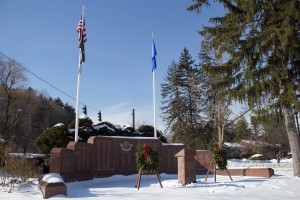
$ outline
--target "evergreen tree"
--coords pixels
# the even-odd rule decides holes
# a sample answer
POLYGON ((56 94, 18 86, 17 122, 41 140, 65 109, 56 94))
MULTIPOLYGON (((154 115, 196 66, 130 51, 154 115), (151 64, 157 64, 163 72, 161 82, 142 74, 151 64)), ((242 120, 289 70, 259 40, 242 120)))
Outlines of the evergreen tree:
POLYGON ((68 127, 64 125, 62 126, 55 126, 47 129, 37 137, 35 141, 36 145, 39 150, 44 156, 44 161, 46 166, 50 166, 50 156, 51 150, 55 147, 59 147, 66 148, 69 141, 68 135, 69 133, 68 127))
MULTIPOLYGON (((300 151, 295 122, 293 116, 292 108, 299 110, 299 102, 297 98, 300 88, 299 79, 300 81, 300 39, 299 35, 300 23, 300 1, 296 0, 284 1, 280 0, 266 1, 253 1, 235 0, 231 1, 219 0, 218 2, 222 4, 227 11, 224 16, 209 19, 215 25, 210 27, 204 27, 200 34, 206 37, 220 58, 226 53, 230 56, 228 60, 221 65, 215 67, 215 71, 224 76, 215 84, 217 87, 225 89, 222 94, 239 101, 246 101, 250 107, 260 104, 267 99, 270 104, 274 106, 281 106, 282 108, 289 140, 289 144, 293 158, 294 176, 300 176, 300 151)), ((194 4, 187 9, 200 12, 202 7, 210 5, 208 0, 193 0, 194 4)))
MULTIPOLYGON (((154 127, 149 125, 142 125, 138 128, 138 132, 139 132, 141 137, 154 137, 154 127)), ((164 143, 168 143, 166 138, 163 136, 161 131, 157 130, 157 137, 164 143)))
MULTIPOLYGON (((54 99, 54 104, 55 102, 58 106, 63 107, 64 105, 64 104, 60 98, 58 97, 54 99)), ((52 98, 48 99, 51 101, 52 98)))
MULTIPOLYGON (((89 117, 85 116, 83 117, 81 118, 80 116, 79 121, 79 130, 78 136, 79 134, 79 139, 84 142, 88 142, 87 141, 91 136, 95 136, 97 133, 97 129, 96 131, 93 125, 93 122, 89 117)), ((74 119, 68 126, 68 128, 72 129, 76 129, 75 128, 76 119, 74 119)), ((75 130, 73 132, 72 130, 70 136, 73 138, 75 134, 75 130)))
POLYGON ((259 132, 257 133, 257 137, 261 138, 261 140, 274 145, 280 144, 284 147, 288 147, 288 141, 286 129, 284 123, 284 119, 283 114, 281 109, 267 108, 261 108, 259 109, 255 109, 252 113, 251 119, 251 123, 255 125, 258 128, 259 132))
POLYGON ((63 105, 63 110, 65 111, 67 115, 66 118, 66 122, 64 123, 69 124, 76 116, 76 115, 74 107, 73 108, 70 104, 66 103, 63 105))
POLYGON ((249 139, 251 136, 251 130, 250 130, 248 122, 247 122, 245 117, 243 116, 237 120, 235 124, 235 130, 236 134, 235 136, 235 140, 238 142, 243 139, 249 139))
POLYGON ((163 106, 161 107, 163 112, 163 118, 166 122, 168 126, 173 134, 172 141, 182 142, 189 147, 196 147, 195 137, 197 137, 199 127, 201 123, 201 108, 202 110, 201 97, 203 91, 201 87, 201 79, 198 77, 199 71, 198 67, 194 65, 194 61, 186 48, 184 48, 179 59, 179 63, 172 62, 168 69, 167 75, 165 79, 166 82, 161 85, 162 90, 163 106))
POLYGON ((182 94, 182 99, 185 106, 183 107, 186 119, 187 126, 188 126, 192 134, 195 135, 195 131, 196 127, 195 127, 199 118, 197 118, 198 113, 197 106, 198 101, 197 100, 198 96, 196 94, 197 91, 195 83, 195 71, 193 68, 194 61, 186 48, 184 48, 178 63, 178 72, 177 72, 179 87, 182 91, 183 95, 182 94))
POLYGON ((174 60, 169 67, 165 79, 165 83, 161 84, 162 106, 163 119, 166 123, 168 129, 173 133, 172 140, 175 141, 181 141, 182 133, 184 129, 184 124, 183 126, 184 120, 183 113, 181 110, 184 106, 183 102, 181 98, 182 94, 179 87, 177 71, 178 71, 178 67, 176 62, 174 60))

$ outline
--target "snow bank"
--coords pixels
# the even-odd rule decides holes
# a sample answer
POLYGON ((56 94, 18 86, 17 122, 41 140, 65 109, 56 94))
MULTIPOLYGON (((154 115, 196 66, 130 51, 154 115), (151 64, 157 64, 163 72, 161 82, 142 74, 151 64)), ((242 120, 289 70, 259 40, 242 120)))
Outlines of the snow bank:
POLYGON ((45 174, 47 175, 43 176, 42 181, 49 183, 60 183, 60 182, 64 183, 64 181, 62 177, 58 174, 54 173, 48 173, 50 174, 45 174))

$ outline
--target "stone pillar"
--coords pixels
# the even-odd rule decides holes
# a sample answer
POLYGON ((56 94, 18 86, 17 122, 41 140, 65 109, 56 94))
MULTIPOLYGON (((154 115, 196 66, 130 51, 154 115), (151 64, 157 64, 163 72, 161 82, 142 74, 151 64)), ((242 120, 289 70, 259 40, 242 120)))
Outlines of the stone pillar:
POLYGON ((194 149, 183 149, 175 155, 178 159, 178 182, 183 185, 185 185, 196 182, 196 164, 195 160, 196 150, 194 149))

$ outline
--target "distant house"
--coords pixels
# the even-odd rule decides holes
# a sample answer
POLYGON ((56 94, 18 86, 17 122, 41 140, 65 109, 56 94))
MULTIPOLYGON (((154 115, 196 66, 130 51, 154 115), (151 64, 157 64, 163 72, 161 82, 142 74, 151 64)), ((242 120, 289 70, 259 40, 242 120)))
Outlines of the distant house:
POLYGON ((276 145, 273 145, 265 142, 249 140, 241 140, 240 142, 236 143, 230 143, 226 142, 223 144, 227 147, 227 151, 229 158, 238 158, 242 159, 243 158, 247 158, 253 155, 254 154, 261 154, 267 157, 268 159, 275 158, 280 146, 276 145))
POLYGON ((241 145, 247 148, 248 149, 250 149, 254 151, 254 152, 258 152, 262 149, 261 148, 267 147, 271 147, 272 145, 268 143, 259 141, 247 140, 242 140, 238 143, 241 145))
POLYGON ((257 153, 262 154, 268 158, 269 159, 276 158, 278 152, 285 152, 284 154, 286 154, 286 152, 281 146, 280 144, 275 144, 273 145, 265 142, 249 140, 242 140, 238 143, 244 146, 248 149, 252 151, 254 152, 252 153, 257 153))

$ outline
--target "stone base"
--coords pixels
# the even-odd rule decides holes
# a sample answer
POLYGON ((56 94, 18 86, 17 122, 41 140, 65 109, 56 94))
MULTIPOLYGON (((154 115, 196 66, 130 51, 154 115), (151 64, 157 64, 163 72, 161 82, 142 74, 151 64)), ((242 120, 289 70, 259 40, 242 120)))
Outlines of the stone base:
MULTIPOLYGON (((230 175, 235 176, 247 176, 264 177, 268 178, 271 177, 273 174, 274 176, 274 170, 271 168, 242 168, 238 169, 228 169, 230 175)), ((226 171, 225 170, 221 171, 222 170, 217 170, 217 175, 228 175, 226 171)))
POLYGON ((66 183, 61 182, 55 183, 48 183, 43 181, 40 183, 40 187, 43 194, 43 198, 46 199, 47 199, 55 195, 62 194, 66 196, 67 196, 67 188, 65 184, 66 183))
POLYGON ((183 149, 174 156, 178 158, 178 183, 185 185, 196 182, 196 163, 195 159, 196 151, 195 149, 183 149))

